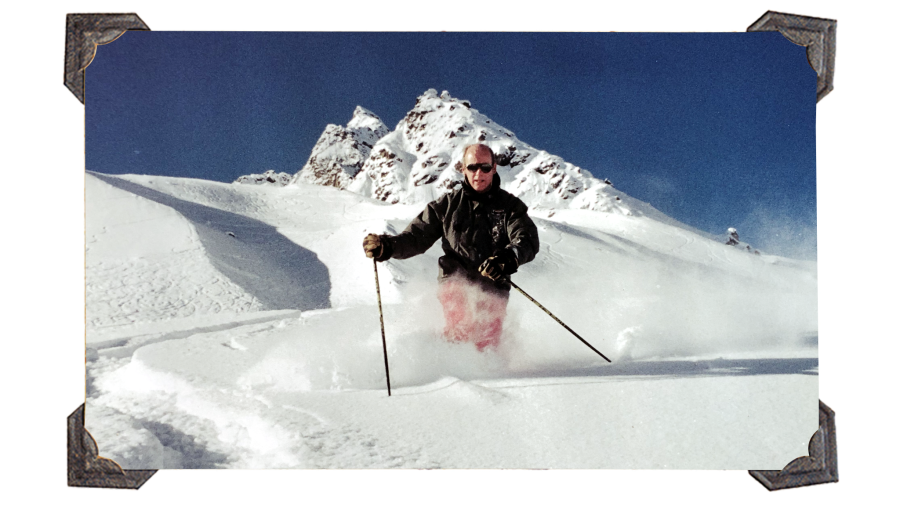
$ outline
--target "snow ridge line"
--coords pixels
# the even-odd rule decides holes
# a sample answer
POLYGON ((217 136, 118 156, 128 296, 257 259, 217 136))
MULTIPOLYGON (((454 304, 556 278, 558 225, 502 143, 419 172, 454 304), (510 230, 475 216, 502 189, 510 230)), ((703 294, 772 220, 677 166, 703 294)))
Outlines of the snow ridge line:
POLYGON ((195 335, 218 332, 246 326, 289 318, 298 317, 304 312, 300 310, 288 313, 280 312, 275 315, 264 316, 257 318, 194 328, 163 333, 153 333, 141 334, 111 341, 102 342, 89 347, 106 356, 121 358, 130 356, 141 347, 161 342, 187 338, 195 335))

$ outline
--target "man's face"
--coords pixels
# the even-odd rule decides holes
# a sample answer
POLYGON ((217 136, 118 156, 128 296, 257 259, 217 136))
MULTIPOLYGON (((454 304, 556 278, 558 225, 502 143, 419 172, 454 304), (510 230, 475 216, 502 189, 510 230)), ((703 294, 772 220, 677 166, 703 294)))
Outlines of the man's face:
POLYGON ((482 192, 487 191, 490 187, 496 172, 496 166, 492 162, 490 153, 486 150, 473 149, 469 149, 463 158, 463 162, 465 175, 471 187, 477 192, 482 192), (483 172, 482 167, 490 167, 489 172, 483 172))

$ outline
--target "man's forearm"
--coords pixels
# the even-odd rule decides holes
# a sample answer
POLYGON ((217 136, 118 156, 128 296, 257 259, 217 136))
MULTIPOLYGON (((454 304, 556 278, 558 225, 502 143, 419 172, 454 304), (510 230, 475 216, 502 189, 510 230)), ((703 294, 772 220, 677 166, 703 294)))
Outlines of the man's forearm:
POLYGON ((404 232, 396 236, 386 236, 386 240, 389 241, 392 252, 392 258, 403 259, 411 257, 423 253, 429 249, 436 239, 429 240, 429 238, 408 232, 404 232))

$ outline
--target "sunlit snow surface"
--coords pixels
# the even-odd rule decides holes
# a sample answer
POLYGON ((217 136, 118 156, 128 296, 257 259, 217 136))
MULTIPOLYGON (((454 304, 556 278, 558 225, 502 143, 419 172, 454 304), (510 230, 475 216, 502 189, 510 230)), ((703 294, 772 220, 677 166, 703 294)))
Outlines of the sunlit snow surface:
POLYGON ((480 354, 473 345, 447 343, 441 338, 442 316, 436 297, 438 244, 423 256, 379 264, 393 395, 387 395, 372 261, 362 254, 361 242, 366 233, 400 232, 423 205, 387 205, 347 191, 304 184, 279 188, 160 177, 86 175, 87 402, 85 426, 98 442, 100 454, 132 469, 191 468, 637 468, 778 469, 803 454, 818 424, 816 263, 750 254, 650 218, 584 210, 532 210, 541 238, 541 253, 514 276, 514 281, 614 361, 607 364, 520 294, 512 292, 501 348, 480 354))

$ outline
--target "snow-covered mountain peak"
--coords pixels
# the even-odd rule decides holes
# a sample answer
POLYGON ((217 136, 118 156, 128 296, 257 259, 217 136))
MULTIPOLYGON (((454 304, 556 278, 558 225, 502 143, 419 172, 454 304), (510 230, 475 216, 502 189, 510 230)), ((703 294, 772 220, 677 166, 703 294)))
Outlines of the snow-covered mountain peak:
POLYGON ((351 128, 355 128, 352 124, 355 122, 363 120, 369 120, 374 121, 380 124, 384 124, 379 117, 371 111, 363 107, 358 105, 354 110, 352 119, 348 125, 351 128))
POLYGON ((498 125, 472 107, 469 101, 456 99, 445 90, 439 95, 434 89, 430 89, 418 97, 414 107, 401 121, 396 130, 401 130, 407 145, 416 153, 428 153, 435 150, 448 151, 457 158, 461 158, 463 148, 467 145, 475 143, 485 143, 499 153, 507 151, 511 139, 517 140, 512 132, 498 125))
POLYGON ((378 116, 358 105, 346 127, 333 124, 328 124, 313 149, 309 159, 303 167, 292 179, 291 184, 300 181, 327 186, 346 188, 352 178, 359 172, 370 155, 373 145, 390 131, 378 116))
POLYGON ((645 209, 658 213, 649 206, 613 189, 611 184, 593 177, 591 173, 567 162, 560 157, 537 149, 522 141, 510 130, 496 123, 473 107, 469 101, 455 98, 446 90, 440 93, 430 88, 417 98, 415 105, 397 125, 394 131, 383 137, 373 148, 371 155, 349 186, 350 190, 387 202, 410 204, 427 202, 452 190, 462 182, 463 175, 457 165, 467 144, 482 143, 490 146, 497 156, 503 188, 525 201, 528 205, 552 209, 575 208, 630 215, 643 214, 645 209))
POLYGON ((497 157, 502 188, 517 196, 533 209, 543 209, 549 213, 561 209, 581 209, 631 216, 647 216, 666 223, 699 232, 665 215, 646 203, 633 198, 614 188, 611 182, 594 177, 591 172, 566 161, 561 157, 535 148, 519 139, 514 133, 472 107, 469 101, 456 98, 445 90, 428 89, 417 98, 413 107, 397 124, 393 131, 388 130, 379 117, 367 109, 357 106, 347 127, 328 125, 313 149, 309 160, 291 181, 337 187, 392 204, 425 204, 461 186, 464 177, 460 163, 465 146, 480 142, 491 147, 497 157))
POLYGON ((357 106, 350 121, 346 128, 356 134, 358 141, 370 147, 379 139, 389 132, 388 128, 379 117, 367 109, 357 106))

